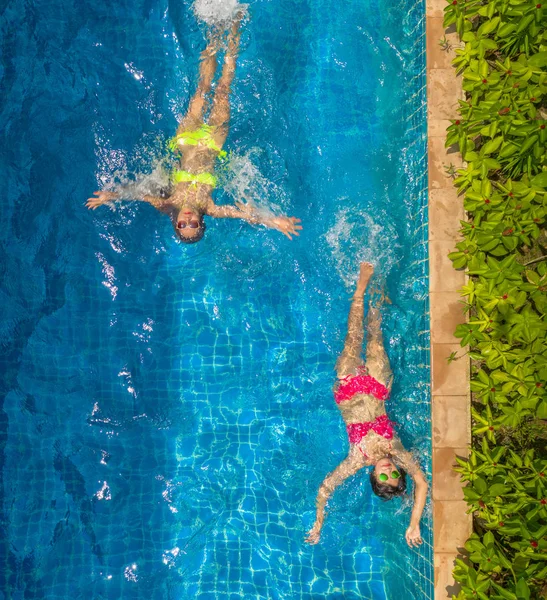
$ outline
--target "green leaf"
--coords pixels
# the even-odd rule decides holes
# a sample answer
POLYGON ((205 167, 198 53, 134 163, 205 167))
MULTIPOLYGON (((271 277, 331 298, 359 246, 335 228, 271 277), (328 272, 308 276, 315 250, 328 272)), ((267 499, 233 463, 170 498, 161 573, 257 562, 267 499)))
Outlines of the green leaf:
POLYGON ((469 487, 464 487, 463 489, 464 497, 469 501, 479 500, 480 498, 480 494, 476 492, 473 488, 469 487))
POLYGON ((516 25, 512 23, 506 23, 500 27, 497 33, 499 38, 505 38, 515 31, 516 27, 516 25))
POLYGON ((481 149, 481 153, 484 155, 488 155, 498 150, 500 146, 503 141, 503 136, 498 136, 492 140, 488 141, 481 149))
POLYGON ((517 34, 520 33, 529 27, 534 20, 535 16, 532 14, 523 18, 517 27, 516 32, 517 34))
POLYGON ((490 547, 494 546, 495 540, 493 533, 490 531, 488 532, 487 532, 483 538, 483 542, 486 547, 490 547))
POLYGON ((547 52, 543 51, 529 57, 528 57, 527 61, 530 66, 541 68, 547 67, 547 52))
POLYGON ((503 588, 494 582, 492 582, 492 585, 501 597, 507 600, 519 600, 515 594, 503 588))
POLYGON ((525 579, 520 578, 517 583, 516 590, 518 600, 530 600, 530 590, 527 583, 525 579))
POLYGON ((465 550, 466 549, 469 553, 476 552, 481 553, 485 548, 485 547, 480 541, 472 539, 471 539, 464 543, 465 550))
POLYGON ((547 419, 547 400, 542 400, 537 407, 536 412, 536 417, 539 419, 547 419))
POLYGON ((547 171, 545 171, 537 175, 532 178, 531 183, 536 186, 544 188, 547 188, 547 171))
POLYGON ((523 154, 531 148, 538 140, 538 135, 532 135, 534 136, 529 137, 522 146, 519 152, 521 154, 523 154))
POLYGON ((504 495, 507 491, 508 489, 505 485, 501 484, 498 483, 493 485, 489 488, 489 492, 490 496, 500 496, 504 495))
POLYGON ((480 477, 476 477, 478 478, 474 481, 474 487, 479 494, 484 494, 487 490, 488 485, 487 487, 486 481, 482 478, 480 477))

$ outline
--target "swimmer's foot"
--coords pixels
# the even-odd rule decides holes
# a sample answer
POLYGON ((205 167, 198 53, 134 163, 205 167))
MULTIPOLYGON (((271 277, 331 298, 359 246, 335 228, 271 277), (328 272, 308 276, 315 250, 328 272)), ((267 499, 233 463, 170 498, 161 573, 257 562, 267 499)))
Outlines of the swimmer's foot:
POLYGON ((313 527, 308 533, 306 539, 305 537, 305 542, 311 545, 314 545, 318 543, 320 539, 321 531, 321 526, 316 523, 313 527))
POLYGON ((240 38, 241 33, 240 30, 242 20, 246 13, 243 11, 239 11, 234 18, 228 37, 227 56, 235 58, 239 54, 240 38))
POLYGON ((239 4, 238 8, 234 15, 233 20, 233 24, 238 23, 238 25, 248 17, 249 13, 249 5, 247 4, 239 4))
POLYGON ((368 284, 371 278, 374 273, 374 267, 371 263, 365 262, 360 263, 360 271, 355 292, 355 296, 361 296, 365 294, 368 284))

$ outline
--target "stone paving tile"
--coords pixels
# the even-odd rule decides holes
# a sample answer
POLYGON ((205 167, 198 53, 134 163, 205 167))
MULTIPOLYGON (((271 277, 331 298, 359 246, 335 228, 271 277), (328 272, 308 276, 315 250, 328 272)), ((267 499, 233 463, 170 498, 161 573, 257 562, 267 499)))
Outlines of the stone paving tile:
POLYGON ((449 32, 445 32, 443 25, 443 17, 432 18, 427 19, 426 31, 427 39, 427 63, 428 69, 452 69, 452 61, 456 56, 455 49, 461 47, 458 35, 455 31, 449 32), (440 40, 448 42, 446 46, 441 47, 440 40))
POLYGON ((469 443, 470 435, 470 418, 469 395, 453 396, 432 395, 432 440, 434 448, 441 448, 445 447, 454 448, 464 448, 469 443))
POLYGON ((435 189, 431 190, 429 196, 429 222, 428 227, 430 240, 453 240, 462 238, 459 232, 461 226, 460 221, 465 219, 465 215, 462 198, 458 196, 456 188, 452 186, 451 188, 435 189))
POLYGON ((468 394, 469 390, 469 359, 465 356, 449 363, 447 359, 454 351, 461 357, 465 352, 458 343, 433 343, 431 353, 432 391, 433 395, 463 396, 468 394))
POLYGON ((456 243, 449 241, 430 241, 429 246, 430 257, 429 258, 430 292, 437 292, 454 291, 459 289, 466 283, 466 277, 464 271, 457 271, 452 267, 452 263, 447 256, 449 252, 456 250, 456 243))
POLYGON ((464 500, 463 492, 459 474, 455 472, 453 467, 457 465, 454 457, 464 458, 468 456, 468 449, 464 447, 462 448, 433 448, 432 472, 435 483, 432 494, 434 501, 441 500, 464 500))
POLYGON ((453 343, 458 341, 454 336, 455 329, 459 325, 466 322, 466 313, 464 313, 464 305, 461 295, 457 292, 430 292, 430 309, 431 339, 432 343, 453 343))
POLYGON ((455 75, 454 69, 430 69, 428 73, 428 114, 430 118, 436 118, 453 119, 457 118, 458 99, 463 99, 461 77, 455 75))
POLYGON ((457 168, 461 168, 463 165, 460 154, 453 148, 445 148, 445 141, 444 137, 430 137, 428 145, 429 149, 428 163, 429 169, 429 180, 430 188, 440 189, 441 188, 453 188, 453 181, 444 168, 452 165, 457 168))
POLYGON ((434 521, 434 542, 435 552, 443 552, 454 553, 455 550, 463 549, 464 544, 472 532, 472 525, 470 517, 466 514, 467 506, 466 501, 448 500, 438 500, 433 503, 434 521))
POLYGON ((438 18, 444 16, 444 9, 448 4, 447 0, 426 0, 426 13, 428 18, 438 18))
POLYGON ((453 595, 457 596, 461 588, 459 584, 455 584, 452 574, 455 564, 455 559, 462 556, 456 552, 446 553, 439 553, 435 552, 434 562, 435 594, 435 600, 451 600, 453 595))
POLYGON ((451 122, 449 119, 438 118, 430 118, 428 122, 428 137, 443 137, 443 143, 446 136, 446 129, 450 126, 451 122))

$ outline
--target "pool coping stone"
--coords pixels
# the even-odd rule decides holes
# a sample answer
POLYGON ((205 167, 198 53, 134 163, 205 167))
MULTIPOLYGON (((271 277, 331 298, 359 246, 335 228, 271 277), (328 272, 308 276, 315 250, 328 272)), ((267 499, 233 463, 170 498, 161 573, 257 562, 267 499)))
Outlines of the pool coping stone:
POLYGON ((446 128, 456 116, 458 101, 464 97, 460 78, 456 74, 451 62, 460 43, 456 33, 443 27, 443 11, 447 4, 446 0, 425 0, 426 14, 426 65, 428 114, 428 186, 430 298, 432 423, 432 493, 434 541, 434 600, 449 600, 461 589, 454 581, 452 574, 456 558, 462 556, 464 542, 472 531, 472 517, 467 512, 459 477, 453 470, 456 456, 467 457, 471 439, 470 413, 469 358, 453 334, 457 325, 467 319, 459 291, 466 281, 465 273, 454 270, 447 255, 459 240, 460 221, 465 219, 463 203, 445 169, 449 165, 462 166, 461 155, 453 148, 445 148, 446 128), (442 49, 440 42, 444 37, 449 45, 442 49), (455 352, 456 360, 447 360, 455 352))

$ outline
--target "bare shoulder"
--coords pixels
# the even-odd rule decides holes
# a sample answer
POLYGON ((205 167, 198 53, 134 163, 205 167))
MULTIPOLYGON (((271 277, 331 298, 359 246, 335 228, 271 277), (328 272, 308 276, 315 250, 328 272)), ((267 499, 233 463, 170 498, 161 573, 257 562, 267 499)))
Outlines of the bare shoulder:
POLYGON ((172 201, 171 203, 169 199, 166 199, 155 196, 147 195, 143 197, 145 201, 153 206, 160 212, 169 212, 173 207, 172 201))
POLYGON ((215 212, 217 212, 219 208, 214 202, 211 196, 210 195, 203 201, 205 215, 206 214, 210 216, 215 216, 215 212))
POLYGON ((365 454, 359 448, 358 444, 351 444, 347 459, 352 467, 359 469, 372 464, 365 454))
POLYGON ((398 465, 411 475, 414 479, 419 474, 423 475, 419 464, 413 454, 404 447, 398 436, 394 436, 392 443, 392 455, 398 465))

